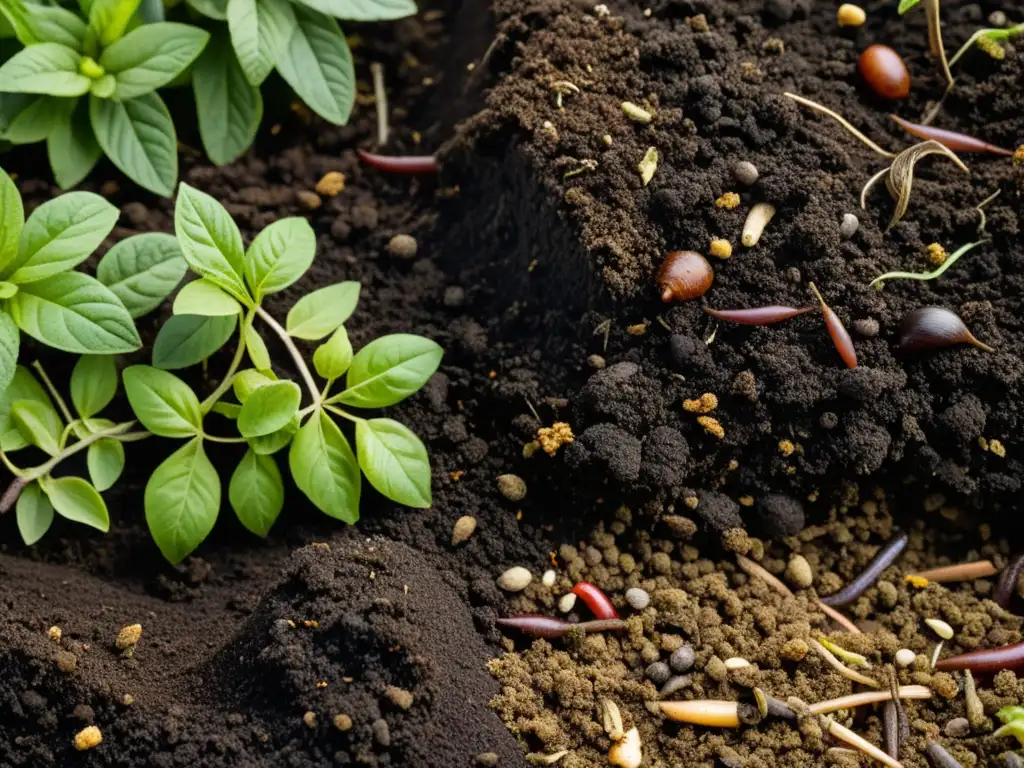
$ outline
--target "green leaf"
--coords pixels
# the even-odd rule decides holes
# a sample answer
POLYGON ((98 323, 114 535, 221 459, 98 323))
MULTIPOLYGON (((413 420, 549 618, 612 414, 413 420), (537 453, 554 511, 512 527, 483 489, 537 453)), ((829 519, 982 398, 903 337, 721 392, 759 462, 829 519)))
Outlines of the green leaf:
POLYGON ((239 432, 243 437, 252 438, 270 434, 286 426, 298 410, 301 400, 301 390, 293 381, 279 381, 258 388, 251 393, 243 404, 237 423, 239 432))
POLYGON ((21 234, 19 255, 0 272, 0 278, 19 284, 35 282, 72 269, 90 256, 112 230, 119 216, 119 210, 98 195, 88 192, 71 192, 54 198, 42 204, 30 215, 21 234))
POLYGON ((69 520, 90 526, 105 533, 109 530, 109 517, 106 505, 99 493, 90 483, 80 477, 63 477, 58 479, 40 478, 40 485, 57 513, 69 520))
MULTIPOLYGON (((245 277, 254 295, 258 298, 283 290, 297 281, 310 267, 315 256, 316 246, 316 237, 312 228, 304 218, 292 217, 274 222, 260 232, 245 254, 245 277)), ((358 299, 358 284, 354 284, 356 295, 358 299)))
POLYGON ((243 369, 237 373, 232 383, 234 393, 239 401, 243 406, 252 393, 261 387, 271 384, 276 380, 269 371, 263 372, 253 369, 243 369))
POLYGON ((122 442, 108 438, 104 438, 90 445, 87 450, 87 465, 90 477, 97 490, 102 492, 112 487, 122 473, 125 463, 125 450, 122 442))
POLYGON ((244 335, 246 348, 249 354, 250 359, 257 370, 269 370, 272 366, 268 350, 259 332, 255 329, 251 317, 244 327, 244 335))
POLYGON ((237 226, 223 206, 212 197, 182 182, 180 186, 175 209, 175 231, 186 261, 195 272, 221 287, 244 304, 249 305, 251 301, 243 281, 244 261, 244 251, 241 235, 237 226))
POLYGON ((91 126, 87 101, 79 101, 66 119, 59 120, 47 137, 47 148, 50 165, 57 183, 61 189, 68 189, 77 185, 92 171, 102 154, 102 150, 97 142, 91 126))
POLYGON ((318 375, 325 379, 332 380, 339 378, 348 370, 353 358, 353 350, 344 326, 339 326, 328 341, 317 348, 313 355, 313 362, 318 375))
POLYGON ((346 20, 371 22, 376 21, 390 21, 414 15, 417 11, 416 3, 412 0, 298 0, 303 4, 322 13, 346 20))
POLYGON ((25 544, 31 546, 38 542, 51 527, 54 517, 54 511, 50 502, 37 483, 33 482, 27 485, 19 495, 16 507, 16 514, 18 530, 25 544))
POLYGON ((286 329, 292 337, 308 340, 318 340, 333 332, 351 316, 359 299, 360 283, 352 281, 346 281, 321 288, 300 298, 288 313, 286 320, 286 329))
POLYGON ((46 140, 61 124, 65 109, 62 105, 69 100, 46 96, 36 96, 28 94, 9 94, 11 98, 21 96, 27 100, 24 106, 9 121, 7 129, 1 133, 3 139, 17 145, 34 143, 46 140))
POLYGON ((187 271, 187 266, 176 239, 171 235, 160 233, 147 233, 134 236, 119 242, 104 255, 97 267, 97 278, 119 298, 134 319, 153 311, 178 285, 187 271))
POLYGON ((145 365, 134 365, 124 370, 123 377, 126 394, 132 409, 139 420, 149 431, 159 436, 175 438, 191 437, 202 433, 202 416, 198 398, 187 384, 171 373, 145 365))
POLYGON ((265 537, 283 508, 284 502, 284 490, 282 478, 276 463, 272 458, 257 454, 250 450, 244 456, 236 468, 229 483, 229 500, 243 526, 258 536, 265 537))
MULTIPOLYGON (((123 37, 131 20, 140 4, 141 0, 92 0, 88 14, 89 18, 89 34, 85 43, 88 49, 90 37, 99 43, 99 49, 105 49, 123 37)), ((94 55, 94 51, 86 51, 94 55)))
POLYGON ((195 96, 199 128, 204 147, 211 161, 218 165, 231 163, 249 148, 255 138, 263 113, 263 103, 259 89, 249 83, 230 46, 230 41, 223 32, 215 32, 212 40, 203 51, 193 68, 192 84, 195 96))
POLYGON ((24 222, 24 211, 20 194, 13 181, 7 173, 0 169, 0 267, 4 267, 14 259, 17 255, 24 222))
POLYGON ((105 50, 99 60, 99 64, 116 79, 116 99, 129 100, 150 93, 175 79, 198 57, 210 38, 208 33, 196 27, 174 22, 163 22, 140 26, 105 50))
POLYGON ((286 47, 297 23, 290 3, 285 0, 227 0, 227 17, 231 41, 241 67, 251 85, 259 87, 274 68, 277 58, 286 47))
POLYGON ((199 13, 207 17, 220 21, 227 21, 227 8, 228 0, 186 0, 188 5, 199 13))
POLYGON ((4 281, 0 281, 0 299, 8 299, 14 296, 18 291, 17 285, 4 281))
POLYGON ((13 320, 6 312, 0 312, 0 393, 13 381, 17 366, 17 362, 20 346, 20 332, 13 320))
POLYGON ((299 428, 299 419, 297 413, 284 427, 267 435, 252 438, 247 441, 251 449, 256 453, 262 455, 270 455, 279 451, 288 445, 299 428))
POLYGON ((112 400, 116 393, 118 383, 116 363, 113 356, 105 355, 88 355, 80 357, 73 369, 70 380, 70 391, 72 402, 79 415, 84 419, 90 418, 104 409, 112 400))
POLYGON ((428 508, 431 503, 431 472, 426 448, 417 435, 404 425, 391 419, 380 418, 356 422, 356 441, 359 464, 370 483, 382 494, 393 501, 415 508, 428 508))
POLYGON ((240 307, 237 301, 213 282, 205 278, 201 278, 185 284, 174 301, 173 310, 176 315, 229 316, 238 314, 240 307))
POLYGON ((78 354, 106 354, 132 352, 142 345, 131 317, 118 298, 107 288, 93 278, 78 272, 67 272, 22 286, 17 295, 9 300, 8 307, 12 317, 21 329, 38 340, 57 349, 78 354))
POLYGON ((228 419, 235 420, 237 419, 242 407, 238 404, 221 401, 217 401, 211 408, 212 412, 223 416, 228 419))
POLYGON ((347 374, 347 389, 327 402, 340 402, 352 406, 364 408, 385 407, 399 402, 420 389, 436 371, 443 355, 443 349, 431 340, 418 336, 406 334, 395 334, 382 337, 362 348, 355 356, 347 374))
POLYGON ((90 95, 90 117, 95 136, 103 151, 120 170, 139 185, 157 194, 170 197, 177 179, 177 143, 173 122, 165 104, 157 94, 151 93, 122 103, 90 95))
POLYGON ((17 400, 12 402, 11 409, 11 415, 13 422, 21 433, 26 442, 39 448, 51 456, 56 456, 60 451, 59 442, 64 425, 53 409, 36 400, 17 400))
POLYGON ((208 358, 223 346, 231 337, 237 325, 237 316, 223 317, 207 317, 184 315, 178 315, 169 319, 160 330, 154 343, 153 352, 153 366, 170 371, 195 365, 208 358))
POLYGON ((0 83, 6 93, 31 93, 61 97, 76 97, 88 92, 92 81, 79 73, 80 54, 68 47, 57 43, 39 43, 22 49, 0 67, 0 83))
POLYGON ((349 444, 336 424, 323 411, 317 411, 301 428, 292 440, 289 456, 290 471, 298 488, 325 514, 353 525, 359 518, 360 478, 359 466, 349 444))
POLYGON ((28 445, 12 418, 12 403, 21 400, 36 402, 50 411, 43 420, 56 422, 63 429, 62 422, 53 405, 48 394, 27 368, 19 365, 10 384, 0 394, 0 448, 6 452, 16 451, 28 445))
POLYGON ((86 25, 75 13, 58 7, 17 0, 0 0, 0 18, 6 17, 20 42, 26 46, 42 43, 57 43, 76 50, 80 49, 86 33, 86 25))
POLYGON ((91 94, 101 99, 110 99, 114 98, 117 87, 117 80, 112 74, 105 74, 98 79, 92 81, 90 89, 91 94))
POLYGON ((166 10, 164 7, 163 0, 141 0, 140 6, 136 16, 142 23, 147 24, 159 23, 164 21, 166 17, 166 10))
POLYGON ((297 23, 286 49, 277 58, 277 70, 309 108, 328 121, 339 125, 347 123, 355 97, 355 77, 351 54, 341 30, 332 18, 300 6, 294 6, 297 23))
POLYGON ((145 492, 145 513, 151 535, 164 557, 173 564, 179 563, 201 543, 213 529, 220 506, 221 492, 220 480, 215 469, 204 451, 201 438, 195 438, 176 451, 156 469, 147 484, 145 492))
POLYGON ((899 15, 902 15, 918 4, 921 0, 900 0, 900 2, 897 10, 899 15))

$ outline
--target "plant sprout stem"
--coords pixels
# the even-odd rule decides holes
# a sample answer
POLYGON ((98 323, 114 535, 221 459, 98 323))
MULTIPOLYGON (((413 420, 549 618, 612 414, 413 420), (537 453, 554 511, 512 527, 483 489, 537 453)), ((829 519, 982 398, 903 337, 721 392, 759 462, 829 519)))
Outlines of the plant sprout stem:
POLYGON ((0 498, 0 515, 11 509, 16 502, 21 492, 27 484, 24 478, 16 476, 11 482, 0 498))
POLYGON ((246 349, 245 341, 244 324, 251 322, 255 309, 252 309, 243 321, 243 326, 239 333, 238 344, 234 356, 227 372, 219 385, 200 405, 201 414, 205 416, 219 400, 231 388, 235 374, 241 363, 246 349))
POLYGON ((208 440, 215 443, 230 444, 238 444, 247 442, 247 439, 243 437, 234 438, 217 436, 204 433, 202 436, 204 440, 208 440))
POLYGON ((40 361, 37 360, 32 363, 32 367, 36 370, 50 394, 57 404, 67 423, 75 420, 62 397, 51 381, 44 369, 40 361))
POLYGON ((947 85, 950 89, 954 82, 946 56, 942 37, 939 0, 925 0, 925 7, 929 36, 929 44, 932 55, 939 57, 943 74, 947 81, 947 85))
POLYGON ((320 392, 300 352, 287 332, 275 319, 260 306, 256 306, 255 311, 260 318, 276 333, 291 355, 299 372, 302 376, 315 405, 321 403, 320 392))
POLYGON ((949 61, 949 67, 954 66, 959 59, 973 46, 983 37, 987 37, 993 40, 1005 40, 1020 34, 1024 33, 1024 23, 1022 23, 1006 29, 992 28, 983 28, 974 33, 963 45, 949 61))
POLYGON ((886 158, 894 158, 896 155, 883 149, 856 128, 848 121, 837 113, 818 103, 796 95, 792 93, 787 92, 782 94, 802 105, 826 115, 838 121, 842 126, 859 140, 874 151, 886 158))
POLYGON ((938 278, 966 253, 977 246, 990 242, 990 237, 982 240, 966 244, 958 249, 952 254, 937 268, 931 272, 925 273, 916 273, 897 271, 886 273, 874 279, 868 286, 881 290, 884 281, 894 279, 904 279, 926 281, 938 278))
MULTIPOLYGON (((46 462, 34 468, 24 471, 22 478, 27 483, 46 475, 62 461, 85 449, 90 445, 104 438, 115 438, 127 432, 136 422, 130 421, 91 434, 69 446, 46 462)), ((145 433, 147 437, 150 433, 145 433)))
POLYGON ((356 423, 361 423, 367 421, 360 417, 354 416, 334 406, 327 404, 329 405, 324 405, 324 408, 334 414, 356 423))
POLYGON ((370 64, 374 89, 377 121, 378 147, 382 147, 387 143, 389 136, 388 111, 388 105, 385 87, 383 67, 380 63, 375 62, 370 64))

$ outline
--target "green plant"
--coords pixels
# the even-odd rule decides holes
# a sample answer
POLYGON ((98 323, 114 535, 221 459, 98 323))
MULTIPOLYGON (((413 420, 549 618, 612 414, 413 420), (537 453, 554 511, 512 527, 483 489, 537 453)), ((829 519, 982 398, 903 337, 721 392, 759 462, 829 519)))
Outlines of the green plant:
POLYGON ((304 294, 290 309, 283 326, 262 306, 265 298, 294 284, 312 265, 316 244, 313 230, 303 218, 287 218, 269 225, 245 248, 238 228, 225 209, 210 196, 181 183, 175 211, 176 240, 165 235, 141 235, 118 244, 99 262, 98 275, 120 290, 130 310, 139 314, 156 306, 181 277, 160 273, 156 261, 136 258, 130 243, 148 237, 166 238, 197 278, 184 285, 173 302, 174 315, 162 326, 155 341, 151 365, 131 365, 121 375, 128 402, 145 431, 134 430, 135 421, 115 423, 97 418, 118 389, 113 358, 83 358, 75 367, 70 384, 74 416, 40 366, 36 368, 46 389, 20 366, 1 403, 13 403, 11 418, 0 424, 0 437, 42 448, 51 457, 38 466, 23 470, 1 454, 16 480, 0 502, 1 512, 18 497, 18 522, 26 543, 39 540, 56 512, 105 530, 107 513, 96 490, 109 488, 124 466, 123 443, 155 436, 184 441, 152 474, 145 489, 145 515, 154 540, 168 561, 179 563, 204 540, 216 523, 221 501, 221 481, 205 450, 209 443, 237 444, 246 448, 228 483, 228 500, 245 528, 265 536, 284 507, 284 483, 274 455, 288 448, 288 466, 296 486, 325 514, 352 524, 358 520, 362 473, 382 495, 413 508, 431 504, 431 476, 426 447, 410 429, 389 418, 363 418, 348 409, 383 408, 397 403, 420 389, 436 370, 444 353, 436 343, 418 336, 398 334, 377 338, 354 354, 344 324, 357 307, 360 284, 345 281, 304 294), (186 382, 169 371, 202 363, 237 333, 237 345, 228 369, 213 391, 202 400, 186 382), (280 379, 256 321, 274 334, 286 351, 307 393, 296 382, 280 379), (50 474, 62 461, 86 449, 91 485, 81 478, 52 480, 50 474), (312 371, 296 342, 321 341, 312 354, 312 371), (334 418, 354 425, 356 452, 334 418), (214 434, 218 422, 234 426, 230 435, 214 434))
POLYGON ((924 2, 927 20, 930 53, 939 58, 941 68, 947 83, 947 90, 953 86, 954 80, 950 71, 950 64, 947 59, 941 32, 940 5, 939 0, 900 0, 898 7, 898 15, 903 15, 920 3, 924 2))
POLYGON ((949 67, 954 66, 957 62, 972 46, 977 45, 993 58, 998 59, 1004 58, 1006 54, 1005 49, 1000 45, 1001 41, 1009 40, 1024 33, 1024 23, 1019 23, 1007 28, 982 28, 975 32, 963 45, 949 61, 949 67))
POLYGON ((0 10, 22 47, 0 67, 0 138, 16 145, 46 141, 50 164, 58 184, 65 189, 80 183, 104 153, 127 176, 146 189, 169 197, 177 180, 177 139, 170 112, 156 91, 185 73, 207 44, 209 33, 188 24, 170 22, 140 23, 140 0, 93 0, 82 3, 81 15, 61 7, 38 5, 27 0, 0 0, 0 10))
POLYGON ((1006 706, 997 711, 996 715, 1004 724, 992 734, 995 737, 1012 736, 1016 738, 1022 747, 1024 747, 1024 707, 1018 706, 1006 706))

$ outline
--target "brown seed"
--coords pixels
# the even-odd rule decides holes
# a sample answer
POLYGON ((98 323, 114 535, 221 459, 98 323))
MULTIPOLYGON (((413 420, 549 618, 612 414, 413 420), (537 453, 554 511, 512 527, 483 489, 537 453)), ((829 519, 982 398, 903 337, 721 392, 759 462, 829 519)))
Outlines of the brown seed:
POLYGON ((391 238, 388 247, 392 255, 398 258, 405 259, 411 259, 416 256, 418 249, 418 244, 413 236, 406 234, 398 234, 391 238))
POLYGON ((459 518, 456 522, 453 530, 451 542, 454 547, 468 540, 474 532, 477 525, 476 518, 467 515, 459 518))
POLYGON ((517 502, 522 501, 527 492, 527 487, 525 481, 519 476, 512 474, 504 474, 497 477, 497 485, 500 492, 508 501, 517 502))
POLYGON ((897 52, 887 46, 876 44, 866 49, 859 58, 858 66, 862 76, 875 93, 884 98, 893 99, 903 99, 910 93, 910 77, 904 62, 897 52))
POLYGON ((321 206, 322 202, 321 197, 314 192, 307 190, 301 190, 296 193, 296 197, 301 206, 310 210, 316 210, 321 206))
POLYGON ((351 717, 346 714, 337 714, 333 720, 334 726, 340 731, 347 731, 351 729, 353 724, 351 717))
POLYGON ((697 298, 707 292, 713 282, 714 274, 711 265, 701 254, 691 251, 675 251, 667 254, 658 272, 657 283, 661 289, 661 297, 664 302, 683 301, 697 298))

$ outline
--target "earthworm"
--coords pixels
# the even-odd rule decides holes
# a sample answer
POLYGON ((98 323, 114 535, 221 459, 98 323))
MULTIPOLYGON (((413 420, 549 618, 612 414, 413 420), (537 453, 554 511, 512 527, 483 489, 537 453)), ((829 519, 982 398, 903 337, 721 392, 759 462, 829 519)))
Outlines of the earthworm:
POLYGON ((427 174, 436 173, 438 169, 436 158, 432 155, 422 156, 387 156, 358 150, 358 155, 363 163, 369 166, 388 173, 405 174, 427 174))
POLYGON ((797 308, 785 306, 770 305, 768 306, 746 309, 715 310, 705 307, 706 312, 717 319, 745 325, 767 325, 779 322, 812 311, 815 307, 807 307, 797 308))
POLYGON ((935 741, 929 739, 926 743, 926 751, 933 765, 937 768, 963 768, 963 766, 947 751, 935 741))
POLYGON ((1010 560, 1002 572, 993 594, 993 599, 1000 607, 1007 609, 1016 591, 1021 572, 1024 567, 1024 553, 1020 553, 1010 560))
POLYGON ((572 623, 556 618, 534 614, 525 614, 511 617, 497 619, 496 624, 500 627, 518 630, 528 635, 550 639, 563 637, 573 630, 577 630, 593 632, 607 630, 620 630, 625 628, 625 622, 619 619, 606 619, 588 622, 572 623))
POLYGON ((894 537, 882 547, 864 571, 853 581, 840 591, 819 600, 823 603, 832 607, 845 605, 859 598, 879 577, 882 572, 893 563, 906 546, 908 541, 908 535, 903 532, 894 537))
POLYGON ((898 760, 900 748, 898 718, 895 702, 891 699, 885 702, 883 709, 883 743, 887 754, 894 759, 898 760))
POLYGON ((809 288, 819 301, 828 332, 844 363, 851 369, 857 367, 857 358, 855 349, 851 338, 843 323, 836 313, 827 305, 814 283, 810 283, 809 288))
POLYGON ((588 582, 582 581, 574 586, 572 593, 577 595, 597 618, 602 620, 619 619, 619 615, 608 597, 599 588, 588 582))
POLYGON ((987 152, 1007 156, 1012 156, 1013 152, 961 133, 910 122, 895 115, 891 115, 892 119, 902 128, 911 134, 926 140, 935 140, 952 150, 958 152, 987 152))
POLYGON ((977 650, 957 656, 939 660, 935 665, 935 671, 947 671, 968 669, 977 674, 993 674, 1004 669, 1018 669, 1024 666, 1024 641, 1014 644, 991 649, 977 650))

